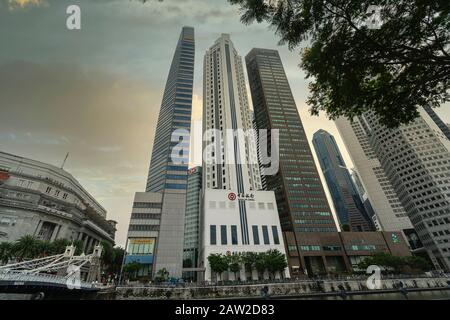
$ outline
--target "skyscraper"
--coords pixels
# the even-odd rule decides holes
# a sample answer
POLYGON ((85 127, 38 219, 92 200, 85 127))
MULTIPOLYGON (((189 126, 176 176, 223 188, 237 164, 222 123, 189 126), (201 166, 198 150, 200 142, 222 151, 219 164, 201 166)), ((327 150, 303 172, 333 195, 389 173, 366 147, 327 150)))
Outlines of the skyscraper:
POLYGON ((246 63, 257 127, 261 129, 279 130, 279 172, 275 175, 266 175, 267 190, 275 191, 282 229, 286 232, 287 241, 289 250, 291 270, 303 268, 327 270, 327 264, 337 262, 344 269, 345 263, 338 233, 312 154, 279 54, 276 50, 260 49, 252 49, 246 57, 246 63), (323 251, 323 246, 337 248, 333 252, 323 251), (327 259, 324 257, 332 255, 340 257, 327 259))
POLYGON ((321 129, 316 132, 313 136, 313 143, 322 171, 327 183, 342 230, 347 228, 351 231, 373 231, 374 229, 372 220, 368 215, 364 207, 359 194, 354 184, 340 151, 334 138, 331 134, 326 131, 321 129))
POLYGON ((377 117, 369 111, 358 118, 359 122, 364 124, 363 129, 371 149, 376 156, 386 176, 389 180, 415 228, 419 237, 436 268, 446 270, 450 270, 450 178, 450 142, 443 134, 437 134, 440 130, 436 123, 425 110, 420 109, 421 116, 408 125, 403 125, 396 129, 389 129, 379 123, 377 117))
MULTIPOLYGON (((186 206, 184 237, 184 244, 183 267, 186 268, 195 268, 198 264, 199 240, 200 211, 201 207, 202 174, 202 167, 198 166, 188 170, 188 172, 186 206)), ((190 272, 182 277, 195 280, 196 272, 190 272)))
POLYGON ((335 122, 339 132, 349 153, 353 163, 362 183, 375 213, 375 216, 372 217, 377 229, 385 231, 401 231, 412 230, 413 226, 391 183, 387 177, 377 157, 370 144, 364 129, 366 126, 365 122, 356 118, 351 122, 344 118, 339 118, 335 122))
MULTIPOLYGON (((191 122, 192 97, 195 53, 194 29, 190 27, 183 27, 174 55, 166 84, 158 120, 145 193, 137 193, 133 207, 133 213, 129 228, 128 243, 151 243, 150 250, 145 250, 145 260, 151 264, 148 274, 153 275, 162 268, 167 269, 172 277, 182 277, 183 250, 185 217, 189 140, 189 134, 191 122)), ((143 259, 137 256, 136 260, 143 259)))
POLYGON ((440 117, 437 114, 432 107, 428 106, 427 106, 423 108, 425 111, 436 125, 440 130, 445 137, 450 140, 450 129, 448 125, 444 123, 440 117))
MULTIPOLYGON (((276 249, 285 253, 274 193, 261 190, 261 179, 254 135, 252 128, 252 120, 249 108, 241 58, 227 34, 223 34, 206 53, 204 59, 203 129, 205 138, 203 163, 203 179, 204 183, 202 221, 202 244, 201 263, 205 270, 205 280, 211 280, 214 275, 208 263, 209 255, 215 253, 228 254, 251 251, 258 252, 276 249)), ((238 277, 242 279, 255 278, 256 272, 249 274, 242 269, 238 277)), ((234 279, 234 274, 229 274, 230 279, 234 279)))

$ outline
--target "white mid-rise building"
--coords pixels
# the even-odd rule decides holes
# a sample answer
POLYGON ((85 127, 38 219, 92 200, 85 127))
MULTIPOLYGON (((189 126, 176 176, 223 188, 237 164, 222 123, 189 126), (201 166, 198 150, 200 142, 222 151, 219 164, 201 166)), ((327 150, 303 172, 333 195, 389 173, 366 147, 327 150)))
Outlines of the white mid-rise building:
MULTIPOLYGON (((275 197, 273 191, 261 191, 262 187, 251 114, 248 103, 242 60, 227 34, 223 34, 206 53, 204 59, 204 77, 203 122, 204 141, 203 170, 203 201, 202 206, 200 267, 205 267, 205 280, 210 281, 213 276, 208 261, 208 255, 215 253, 230 254, 238 252, 259 252, 276 249, 285 254, 283 241, 275 197)), ((238 278, 242 279, 254 278, 256 274, 245 274, 243 266, 238 278)), ((230 280, 234 279, 234 272, 226 275, 230 280)), ((288 276, 287 268, 282 276, 288 276)))

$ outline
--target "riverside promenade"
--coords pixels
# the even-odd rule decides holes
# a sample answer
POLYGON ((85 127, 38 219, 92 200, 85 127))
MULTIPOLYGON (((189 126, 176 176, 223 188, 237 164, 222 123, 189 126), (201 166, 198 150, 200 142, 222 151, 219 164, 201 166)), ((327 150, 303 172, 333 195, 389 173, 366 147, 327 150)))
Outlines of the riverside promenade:
POLYGON ((317 297, 318 298, 326 296, 339 296, 345 298, 351 295, 393 293, 401 293, 407 296, 409 292, 428 291, 450 290, 450 278, 444 276, 442 277, 417 277, 390 279, 382 279, 378 288, 374 289, 367 288, 367 279, 362 278, 358 279, 334 279, 289 281, 274 283, 244 284, 234 285, 210 285, 198 286, 192 285, 181 287, 159 286, 154 286, 150 285, 146 286, 117 286, 115 299, 122 300, 161 299, 256 299, 264 298, 281 299, 317 297))

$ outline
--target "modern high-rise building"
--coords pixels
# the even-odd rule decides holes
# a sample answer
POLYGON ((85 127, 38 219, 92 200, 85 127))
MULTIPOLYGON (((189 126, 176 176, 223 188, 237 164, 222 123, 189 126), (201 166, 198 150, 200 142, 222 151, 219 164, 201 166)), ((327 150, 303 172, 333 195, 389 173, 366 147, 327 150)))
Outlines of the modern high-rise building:
MULTIPOLYGON (((146 194, 137 193, 133 208, 133 213, 129 228, 128 243, 155 243, 145 254, 152 257, 145 260, 152 262, 147 275, 153 275, 164 267, 169 272, 170 276, 178 278, 182 276, 182 268, 186 202, 187 179, 191 117, 195 50, 194 29, 190 27, 183 27, 173 58, 165 88, 157 125, 146 189, 146 194), (148 209, 157 210, 159 212, 148 212, 148 209)), ((143 257, 129 258, 126 262, 140 261, 143 257)), ((133 253, 127 252, 133 257, 133 253)))
POLYGON ((350 168, 350 174, 353 180, 355 186, 361 198, 366 194, 366 192, 359 176, 357 172, 353 167, 351 170, 350 168))
POLYGON ((434 110, 432 107, 428 106, 424 107, 425 112, 428 114, 431 119, 436 125, 445 137, 450 140, 450 129, 448 125, 442 120, 434 110))
MULTIPOLYGON (((198 265, 199 239, 200 214, 201 206, 202 175, 202 166, 198 166, 188 170, 186 203, 185 224, 184 234, 183 267, 186 268, 196 268, 198 265)), ((196 271, 191 271, 183 274, 183 278, 188 279, 195 280, 196 276, 196 271)))
MULTIPOLYGON (((247 70, 256 121, 258 129, 279 130, 279 171, 274 175, 265 175, 267 189, 275 192, 282 228, 286 233, 290 259, 289 263, 293 274, 298 273, 301 268, 304 273, 308 269, 318 269, 327 270, 327 264, 337 263, 345 270, 342 248, 334 219, 326 197, 302 123, 279 55, 278 51, 265 49, 252 49, 246 57, 247 70), (334 252, 322 247, 335 248, 334 252)), ((272 139, 268 139, 270 151, 272 139)))
POLYGON ((369 216, 365 209, 360 196, 355 186, 333 135, 322 129, 314 133, 312 141, 324 176, 337 214, 341 229, 351 231, 374 231, 373 221, 369 216))
POLYGON ((437 134, 440 130, 435 120, 424 110, 420 108, 420 116, 410 124, 401 126, 396 129, 389 129, 379 123, 377 117, 369 112, 359 117, 359 121, 372 151, 377 158, 385 175, 394 189, 428 254, 437 269, 450 270, 450 142, 443 134, 437 134))
POLYGON ((384 171, 379 161, 370 144, 364 128, 366 127, 366 123, 356 118, 351 122, 344 118, 338 118, 335 123, 353 162, 355 169, 359 176, 375 214, 372 218, 378 230, 389 231, 398 231, 409 232, 414 229, 412 224, 390 181, 386 176, 384 171))
MULTIPOLYGON (((214 276, 208 261, 209 255, 214 253, 231 254, 235 252, 258 252, 276 249, 285 253, 274 192, 261 191, 261 180, 254 133, 252 129, 252 119, 249 107, 243 69, 242 60, 227 34, 223 34, 206 53, 204 59, 203 133, 205 138, 203 164, 203 206, 201 222, 202 236, 202 248, 200 266, 205 268, 205 279, 210 281, 214 276)), ((242 270, 237 278, 243 279, 254 278, 257 274, 256 269, 251 275, 242 270)), ((234 279, 234 273, 229 273, 229 279, 234 279)), ((284 276, 289 274, 287 269, 284 276)))

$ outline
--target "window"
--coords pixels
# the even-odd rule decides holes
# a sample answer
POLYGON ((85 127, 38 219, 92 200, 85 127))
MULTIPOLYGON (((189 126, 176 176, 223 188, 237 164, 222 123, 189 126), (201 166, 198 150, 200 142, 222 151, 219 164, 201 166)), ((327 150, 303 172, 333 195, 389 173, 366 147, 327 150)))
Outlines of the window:
POLYGON ((262 226, 263 237, 264 243, 265 244, 270 244, 269 238, 268 227, 266 226, 262 226))
POLYGON ((221 225, 221 244, 223 245, 227 245, 227 229, 226 225, 221 225))
POLYGON ((276 244, 280 244, 278 233, 277 226, 272 226, 272 232, 275 245, 276 244))
POLYGON ((232 245, 237 245, 238 243, 237 230, 237 226, 232 224, 231 229, 232 245))
POLYGON ((255 245, 259 245, 260 243, 259 237, 258 226, 254 225, 255 226, 252 226, 253 237, 254 243, 255 245))
POLYGON ((216 226, 214 225, 210 225, 210 243, 211 245, 215 245, 217 244, 216 233, 216 226))

